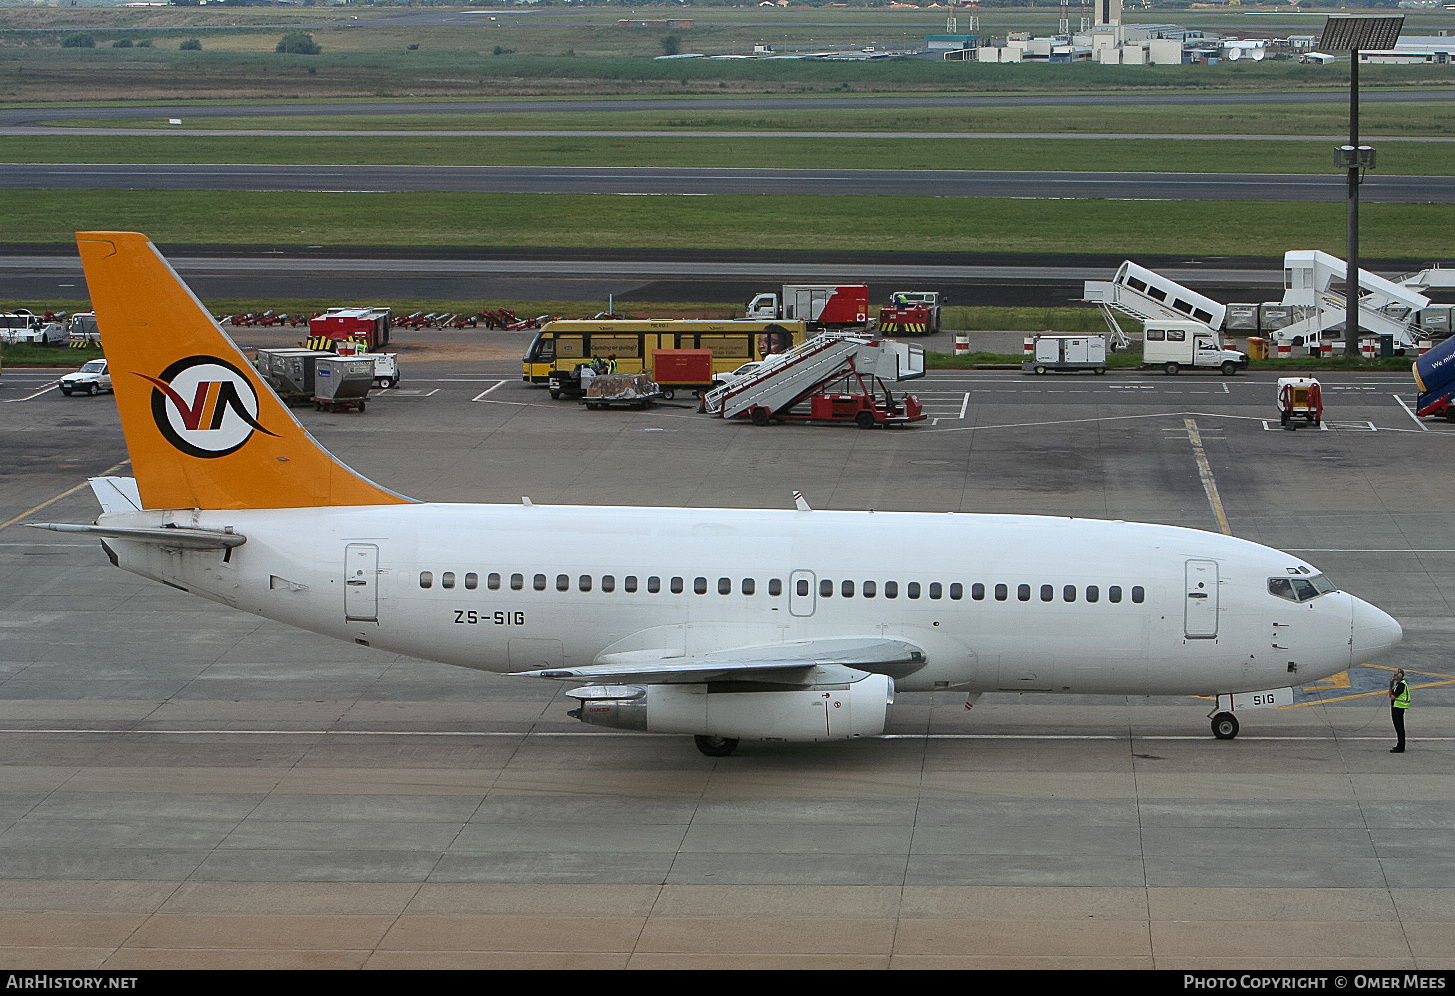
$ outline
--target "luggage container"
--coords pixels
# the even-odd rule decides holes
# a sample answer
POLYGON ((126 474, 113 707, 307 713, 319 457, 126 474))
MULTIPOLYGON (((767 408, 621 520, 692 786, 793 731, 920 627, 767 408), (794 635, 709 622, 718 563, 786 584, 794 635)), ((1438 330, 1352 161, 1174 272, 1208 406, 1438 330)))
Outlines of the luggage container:
POLYGON ((1441 339, 1449 336, 1452 328, 1450 307, 1438 305, 1421 309, 1418 314, 1418 325, 1424 337, 1434 339, 1441 339))
POLYGON ((256 367, 267 382, 285 403, 307 403, 315 400, 317 393, 315 389, 315 366, 318 359, 334 357, 334 352, 293 347, 274 349, 257 349, 256 367))
POLYGON ((1274 331, 1287 327, 1293 323, 1295 319, 1294 313, 1291 307, 1278 304, 1270 304, 1266 303, 1259 306, 1258 311, 1258 330, 1263 331, 1274 331))
POLYGON ((1032 357, 1023 361, 1022 368, 1025 373, 1044 374, 1050 371, 1091 371, 1099 375, 1106 373, 1106 336, 1102 335, 1032 335, 1033 348, 1032 357))
POLYGON ((313 401, 317 410, 329 409, 336 412, 356 408, 360 412, 364 412, 367 395, 374 382, 374 361, 372 356, 345 357, 334 355, 315 358, 315 384, 313 401))
POLYGON ((1260 330, 1259 321, 1259 305, 1254 303, 1232 303, 1227 306, 1224 325, 1224 329, 1228 331, 1247 331, 1256 332, 1260 330))
POLYGON ((671 400, 677 389, 690 390, 697 394, 711 389, 714 383, 713 354, 710 349, 664 349, 653 351, 654 380, 661 390, 662 397, 671 400))

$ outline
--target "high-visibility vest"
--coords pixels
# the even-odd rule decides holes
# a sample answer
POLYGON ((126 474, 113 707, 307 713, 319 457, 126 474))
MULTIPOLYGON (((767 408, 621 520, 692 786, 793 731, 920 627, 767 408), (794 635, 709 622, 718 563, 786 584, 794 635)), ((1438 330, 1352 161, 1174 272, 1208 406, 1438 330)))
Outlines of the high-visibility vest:
POLYGON ((1395 683, 1395 687, 1396 693, 1393 699, 1393 708, 1408 709, 1411 702, 1410 690, 1406 681, 1401 680, 1395 683))

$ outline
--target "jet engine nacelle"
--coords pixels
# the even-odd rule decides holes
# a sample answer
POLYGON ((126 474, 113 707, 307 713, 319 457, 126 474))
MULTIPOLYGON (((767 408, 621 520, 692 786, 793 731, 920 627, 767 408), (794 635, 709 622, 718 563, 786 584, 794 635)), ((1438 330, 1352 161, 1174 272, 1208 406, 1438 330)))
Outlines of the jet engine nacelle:
POLYGON ((673 684, 592 686, 575 689, 566 694, 581 701, 581 709, 572 713, 585 723, 612 728, 733 738, 805 741, 835 740, 880 735, 886 726, 894 700, 894 683, 887 675, 871 674, 850 683, 815 686, 807 689, 754 691, 720 690, 706 684, 673 684))

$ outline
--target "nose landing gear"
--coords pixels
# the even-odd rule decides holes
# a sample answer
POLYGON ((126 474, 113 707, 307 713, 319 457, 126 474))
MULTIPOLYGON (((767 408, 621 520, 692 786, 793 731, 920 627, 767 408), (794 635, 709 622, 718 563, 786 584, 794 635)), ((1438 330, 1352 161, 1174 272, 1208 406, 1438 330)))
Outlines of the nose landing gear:
POLYGON ((1211 717, 1211 727, 1213 735, 1219 740, 1233 740, 1239 732, 1239 723, 1235 716, 1228 712, 1218 712, 1211 717))

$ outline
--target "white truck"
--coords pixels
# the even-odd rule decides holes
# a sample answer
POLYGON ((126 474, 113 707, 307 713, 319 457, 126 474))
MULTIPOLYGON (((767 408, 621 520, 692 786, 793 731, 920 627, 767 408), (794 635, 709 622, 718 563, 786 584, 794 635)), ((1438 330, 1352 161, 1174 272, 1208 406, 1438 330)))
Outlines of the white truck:
POLYGON ((871 326, 872 320, 869 314, 869 293, 867 284, 852 285, 783 285, 781 295, 769 292, 756 295, 747 306, 746 319, 758 321, 800 320, 807 322, 811 333, 822 331, 867 331, 871 326))
POLYGON ((1143 365, 1147 367, 1161 367, 1166 375, 1175 375, 1184 368, 1205 369, 1217 369, 1225 376, 1232 376, 1247 366, 1249 361, 1246 353, 1224 347, 1218 334, 1199 322, 1147 322, 1144 327, 1143 365))

